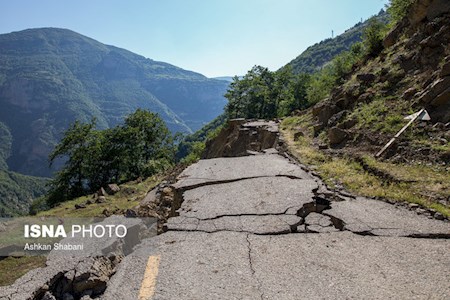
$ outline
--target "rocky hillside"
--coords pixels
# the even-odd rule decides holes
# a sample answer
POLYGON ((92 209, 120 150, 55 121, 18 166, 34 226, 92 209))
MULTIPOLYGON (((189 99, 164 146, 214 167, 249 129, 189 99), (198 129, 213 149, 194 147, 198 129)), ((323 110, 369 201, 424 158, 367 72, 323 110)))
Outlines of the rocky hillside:
POLYGON ((316 120, 314 130, 316 135, 321 135, 328 140, 333 147, 362 150, 374 153, 405 125, 404 117, 423 108, 429 112, 432 121, 421 123, 411 129, 410 134, 403 135, 399 142, 386 154, 388 158, 404 161, 414 159, 430 162, 449 162, 450 123, 450 69, 450 2, 440 0, 421 0, 412 6, 408 15, 389 32, 383 42, 385 48, 378 57, 363 64, 354 72, 344 84, 332 91, 331 96, 314 107, 312 112, 316 120))
POLYGON ((417 0, 410 8, 405 16, 383 39, 383 50, 376 58, 367 58, 355 67, 343 84, 334 89, 328 97, 310 109, 284 121, 284 125, 293 146, 303 160, 324 176, 330 184, 368 196, 396 201, 407 201, 415 209, 418 204, 431 209, 427 214, 431 215, 438 211, 445 215, 450 215, 450 166, 450 2, 445 0, 417 0), (395 134, 409 122, 404 117, 424 109, 428 110, 431 121, 416 121, 377 159, 373 158, 395 134))
POLYGON ((48 155, 68 125, 75 120, 88 121, 95 116, 99 127, 104 128, 115 125, 121 121, 123 117, 139 108, 148 109, 161 115, 172 131, 192 132, 211 120, 221 113, 225 102, 223 95, 229 83, 223 81, 210 79, 200 74, 185 70, 166 63, 154 61, 120 48, 106 45, 66 29, 42 28, 0 35, 0 119, 3 136, 12 136, 12 144, 6 161, 10 170, 32 175, 45 176, 51 175, 47 160, 48 155))

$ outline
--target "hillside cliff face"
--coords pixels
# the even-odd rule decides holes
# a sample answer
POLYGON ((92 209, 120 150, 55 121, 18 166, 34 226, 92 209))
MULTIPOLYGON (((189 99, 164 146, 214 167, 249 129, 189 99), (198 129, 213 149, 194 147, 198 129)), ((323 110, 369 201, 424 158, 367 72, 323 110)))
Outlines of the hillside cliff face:
POLYGON ((48 168, 47 157, 69 124, 77 119, 85 123, 95 116, 100 129, 116 125, 128 114, 139 108, 148 109, 161 115, 172 131, 191 132, 197 129, 221 113, 226 101, 223 96, 229 83, 223 81, 210 79, 200 74, 184 70, 166 63, 151 60, 122 49, 105 45, 69 30, 49 28, 28 30, 0 35, 0 120, 2 127, 3 136, 12 135, 12 145, 6 160, 11 170, 25 174, 48 176, 52 173, 48 168))
POLYGON ((419 161, 445 163, 450 157, 450 130, 449 126, 450 114, 450 2, 445 0, 418 0, 411 8, 406 17, 389 32, 383 43, 385 48, 379 56, 360 65, 344 84, 332 91, 331 96, 314 107, 312 113, 315 119, 314 131, 316 136, 326 140, 338 152, 351 151, 375 153, 400 129, 406 124, 404 117, 425 108, 431 116, 431 122, 423 122, 409 129, 407 133, 386 153, 386 157, 399 161, 419 161))

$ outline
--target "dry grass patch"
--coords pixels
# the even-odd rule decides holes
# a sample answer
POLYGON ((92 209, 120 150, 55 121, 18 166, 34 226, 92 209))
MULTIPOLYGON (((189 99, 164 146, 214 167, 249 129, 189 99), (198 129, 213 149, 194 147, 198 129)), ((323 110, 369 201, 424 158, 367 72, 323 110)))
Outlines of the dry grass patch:
POLYGON ((75 209, 75 204, 84 204, 89 200, 95 201, 92 195, 80 197, 70 201, 64 202, 49 210, 38 213, 37 216, 79 217, 96 217, 103 216, 103 212, 105 209, 122 211, 127 209, 131 209, 137 206, 147 193, 159 183, 161 179, 159 176, 152 176, 143 181, 134 181, 120 185, 121 190, 116 194, 106 197, 107 201, 104 203, 94 203, 89 205, 85 208, 79 209, 75 209))
POLYGON ((372 156, 365 156, 361 159, 370 170, 365 169, 360 162, 352 158, 333 157, 325 154, 313 146, 313 138, 311 133, 304 131, 304 135, 294 140, 294 133, 305 128, 311 128, 311 118, 304 116, 286 118, 281 125, 281 131, 287 143, 289 151, 301 162, 319 173, 327 184, 333 188, 337 183, 356 194, 368 197, 377 197, 395 201, 416 203, 426 207, 434 209, 446 216, 450 216, 450 208, 434 201, 438 197, 450 197, 450 173, 446 171, 445 167, 435 166, 415 165, 397 164, 377 161, 372 156), (388 179, 378 174, 388 174, 388 179))

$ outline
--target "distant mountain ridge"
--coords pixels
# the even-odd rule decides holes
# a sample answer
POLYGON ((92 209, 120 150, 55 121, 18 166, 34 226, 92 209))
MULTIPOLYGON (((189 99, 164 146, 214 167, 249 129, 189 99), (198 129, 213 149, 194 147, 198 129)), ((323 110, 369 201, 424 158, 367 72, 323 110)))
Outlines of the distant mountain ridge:
POLYGON ((51 176, 51 171, 48 167, 47 157, 69 124, 76 120, 87 122, 93 118, 97 119, 98 127, 104 128, 116 125, 128 114, 141 107, 160 114, 172 131, 187 132, 195 131, 221 113, 226 102, 223 96, 229 83, 219 80, 210 79, 200 74, 185 70, 169 64, 152 60, 117 47, 105 45, 87 37, 66 29, 48 28, 40 28, 0 35, 0 115, 3 131, 13 138, 9 154, 1 160, 6 161, 10 170, 37 176, 51 176))
MULTIPOLYGON (((294 73, 298 74, 301 73, 313 73, 321 68, 333 59, 337 55, 344 51, 350 50, 351 46, 357 42, 361 42, 364 28, 368 25, 368 20, 357 24, 343 33, 333 38, 329 38, 324 40, 309 47, 302 53, 290 62, 288 63, 292 68, 294 73)), ((375 17, 376 19, 386 24, 388 21, 388 14, 382 9, 375 17)))

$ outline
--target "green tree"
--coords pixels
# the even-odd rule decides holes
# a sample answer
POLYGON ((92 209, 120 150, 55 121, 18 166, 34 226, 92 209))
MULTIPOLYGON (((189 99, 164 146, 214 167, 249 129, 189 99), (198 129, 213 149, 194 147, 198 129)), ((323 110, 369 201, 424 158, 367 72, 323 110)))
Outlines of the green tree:
POLYGON ((136 112, 130 115, 125 119, 125 123, 121 130, 121 137, 123 140, 123 156, 126 160, 126 171, 124 175, 128 178, 147 177, 161 170, 161 167, 174 161, 175 154, 174 139, 163 120, 157 114, 144 110, 138 109, 136 112))
POLYGON ((56 175, 51 184, 47 202, 51 205, 69 199, 93 192, 108 183, 119 183, 135 179, 139 177, 147 177, 163 170, 173 164, 175 151, 174 139, 164 122, 157 114, 140 109, 126 118, 125 123, 114 128, 103 130, 95 130, 95 119, 86 125, 77 121, 68 128, 61 141, 49 156, 51 165, 57 157, 67 158, 65 165, 56 175))
POLYGON ((388 5, 387 6, 387 11, 391 20, 391 23, 394 24, 401 20, 406 14, 407 13, 409 8, 414 2, 414 0, 390 0, 388 5))
POLYGON ((273 98, 273 90, 274 78, 273 73, 266 68, 261 66, 255 66, 241 79, 235 77, 228 90, 225 96, 229 101, 226 107, 227 115, 231 118, 270 118, 276 116, 276 99, 273 98))
POLYGON ((386 25, 379 21, 375 18, 371 18, 368 25, 363 32, 363 42, 365 49, 366 54, 370 57, 376 57, 383 49, 383 39, 386 33, 386 29, 387 29, 386 25))
POLYGON ((49 202, 52 204, 74 197, 83 193, 86 188, 86 184, 85 180, 88 175, 88 167, 91 156, 86 154, 92 152, 89 145, 94 141, 93 136, 95 124, 95 118, 90 123, 84 124, 78 121, 72 124, 66 131, 62 140, 55 148, 49 157, 51 166, 55 159, 59 157, 67 158, 64 168, 57 173, 51 184, 49 202))
POLYGON ((228 118, 257 118, 270 119, 285 116, 297 109, 303 109, 308 106, 307 95, 307 89, 310 80, 310 76, 306 74, 295 75, 292 70, 292 66, 288 65, 275 72, 271 72, 267 68, 259 66, 254 67, 241 79, 235 77, 228 90, 225 96, 229 101, 225 111, 228 118))
POLYGON ((289 65, 275 72, 275 80, 277 89, 276 92, 278 108, 277 109, 279 117, 288 116, 293 110, 301 110, 307 108, 308 104, 306 91, 309 84, 310 76, 309 74, 301 74, 295 75, 292 70, 292 67, 289 65))
POLYGON ((336 78, 334 77, 332 68, 329 66, 327 66, 317 73, 312 75, 309 85, 307 89, 307 97, 309 105, 314 105, 328 96, 331 90, 336 84, 336 78))

